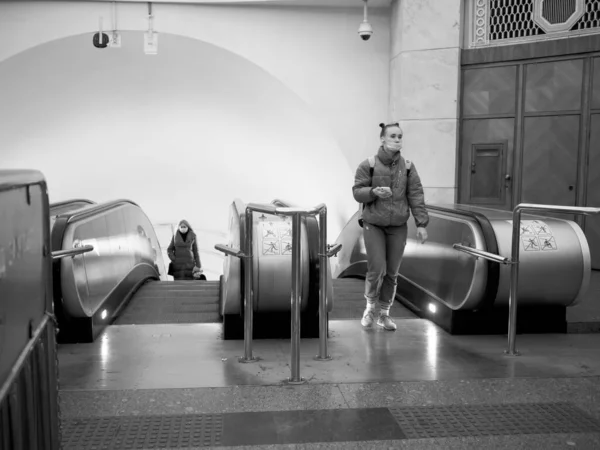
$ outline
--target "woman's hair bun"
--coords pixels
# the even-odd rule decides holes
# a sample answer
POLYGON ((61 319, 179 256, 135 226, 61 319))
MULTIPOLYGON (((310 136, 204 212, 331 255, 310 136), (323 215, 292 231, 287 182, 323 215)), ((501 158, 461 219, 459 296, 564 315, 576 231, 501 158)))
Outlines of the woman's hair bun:
POLYGON ((381 123, 379 124, 380 128, 384 128, 385 126, 385 124, 383 123, 381 123))

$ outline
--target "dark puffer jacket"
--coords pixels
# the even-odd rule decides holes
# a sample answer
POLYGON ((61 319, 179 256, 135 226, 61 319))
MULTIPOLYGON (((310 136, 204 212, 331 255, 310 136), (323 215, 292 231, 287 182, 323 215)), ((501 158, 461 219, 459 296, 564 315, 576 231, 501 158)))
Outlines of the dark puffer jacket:
POLYGON ((411 165, 408 180, 406 174, 406 162, 399 152, 391 154, 380 147, 376 156, 372 180, 370 174, 370 165, 368 159, 362 162, 357 168, 353 190, 353 195, 356 201, 366 204, 362 214, 364 222, 378 226, 399 226, 405 224, 410 216, 409 207, 412 212, 417 227, 426 227, 430 219, 425 208, 424 193, 420 178, 414 164, 411 165), (385 199, 375 196, 371 190, 376 187, 391 187, 393 196, 385 199))
POLYGON ((173 275, 174 279, 193 279, 193 271, 194 267, 201 267, 201 263, 198 251, 196 239, 196 235, 187 222, 183 221, 188 227, 188 232, 186 233, 185 240, 179 230, 175 234, 167 250, 168 256, 173 263, 173 275))

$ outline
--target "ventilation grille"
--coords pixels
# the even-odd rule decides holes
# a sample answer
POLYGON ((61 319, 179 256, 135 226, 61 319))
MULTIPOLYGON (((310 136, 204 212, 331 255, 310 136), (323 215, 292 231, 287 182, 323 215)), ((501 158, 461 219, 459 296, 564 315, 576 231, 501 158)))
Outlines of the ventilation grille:
MULTIPOLYGON (((534 20, 534 4, 539 0, 489 0, 487 26, 487 41, 520 40, 527 38, 535 39, 536 36, 552 35, 551 31, 548 35, 534 20)), ((558 26, 567 22, 577 9, 577 0, 544 0, 541 4, 541 15, 549 24, 558 26)), ((600 33, 600 0, 584 0, 584 14, 566 32, 583 31, 597 29, 600 33)), ((481 17, 484 2, 474 1, 476 16, 481 17)), ((479 38, 476 43, 482 43, 479 38)), ((478 37, 482 35, 480 30, 478 37)), ((561 36, 565 35, 563 30, 561 36)))
POLYGON ((586 30, 596 28, 600 28, 600 0, 585 0, 585 12, 583 16, 574 26, 571 30, 586 30))

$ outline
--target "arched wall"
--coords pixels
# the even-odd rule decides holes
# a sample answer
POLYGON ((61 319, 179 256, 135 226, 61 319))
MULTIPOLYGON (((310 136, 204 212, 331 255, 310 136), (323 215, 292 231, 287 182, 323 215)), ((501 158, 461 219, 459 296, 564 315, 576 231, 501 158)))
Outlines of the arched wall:
POLYGON ((221 271, 221 258, 213 254, 213 245, 225 239, 228 205, 235 196, 247 201, 267 201, 278 197, 306 205, 326 202, 330 211, 329 232, 331 243, 357 206, 350 194, 355 165, 377 146, 377 125, 387 112, 389 25, 384 15, 371 19, 377 31, 368 48, 355 34, 360 15, 356 10, 312 8, 203 7, 188 5, 154 5, 155 29, 159 31, 159 55, 147 56, 143 54, 143 32, 147 28, 145 4, 118 4, 118 29, 141 30, 122 32, 122 48, 97 50, 90 43, 100 15, 104 16, 104 28, 110 28, 109 4, 65 2, 0 3, 0 39, 8 43, 0 51, 0 96, 11 106, 0 111, 0 167, 30 167, 42 170, 49 180, 51 201, 84 196, 99 202, 124 197, 139 202, 154 223, 174 222, 185 216, 204 235, 201 246, 205 268, 215 276, 221 271))

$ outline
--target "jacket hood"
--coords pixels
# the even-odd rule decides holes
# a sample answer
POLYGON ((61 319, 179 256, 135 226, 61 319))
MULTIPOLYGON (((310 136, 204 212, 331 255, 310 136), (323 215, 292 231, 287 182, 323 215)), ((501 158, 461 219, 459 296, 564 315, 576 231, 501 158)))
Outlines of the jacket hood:
POLYGON ((189 231, 194 231, 187 220, 181 220, 178 225, 178 229, 182 224, 185 225, 186 225, 189 231))

